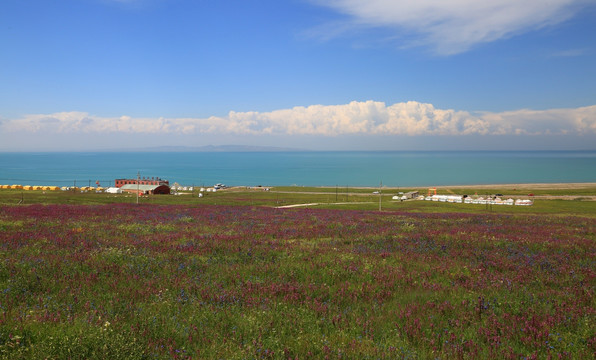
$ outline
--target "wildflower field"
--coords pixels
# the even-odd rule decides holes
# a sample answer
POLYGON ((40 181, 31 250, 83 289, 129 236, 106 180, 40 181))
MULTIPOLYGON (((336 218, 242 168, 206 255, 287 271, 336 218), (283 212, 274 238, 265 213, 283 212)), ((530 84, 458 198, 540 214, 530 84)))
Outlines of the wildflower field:
POLYGON ((8 359, 30 358, 113 359, 249 359, 260 358, 283 359, 425 359, 538 358, 591 359, 596 351, 595 277, 596 273, 596 217, 512 214, 417 213, 319 209, 281 209, 245 206, 195 206, 135 204, 77 205, 45 205, 0 206, 0 357, 8 359))

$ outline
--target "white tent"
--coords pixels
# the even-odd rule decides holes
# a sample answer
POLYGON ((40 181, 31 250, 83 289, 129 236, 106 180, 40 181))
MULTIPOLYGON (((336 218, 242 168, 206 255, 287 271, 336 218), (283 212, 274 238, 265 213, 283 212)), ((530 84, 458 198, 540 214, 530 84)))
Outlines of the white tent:
POLYGON ((106 189, 105 190, 106 193, 118 194, 122 193, 122 192, 121 188, 115 187, 110 187, 106 189))

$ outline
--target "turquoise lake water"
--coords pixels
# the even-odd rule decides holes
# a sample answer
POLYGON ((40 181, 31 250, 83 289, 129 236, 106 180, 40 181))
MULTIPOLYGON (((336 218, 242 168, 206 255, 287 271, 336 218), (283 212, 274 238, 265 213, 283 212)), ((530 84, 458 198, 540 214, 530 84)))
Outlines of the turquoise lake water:
POLYGON ((210 186, 216 183, 223 183, 230 186, 242 185, 251 186, 280 186, 287 185, 310 186, 378 186, 381 182, 386 186, 397 187, 484 184, 580 182, 596 182, 596 151, 494 151, 472 152, 397 151, 393 152, 168 152, 164 153, 130 152, 24 153, 0 153, 0 184, 43 185, 72 186, 75 182, 77 186, 93 185, 98 180, 102 186, 111 186, 116 178, 136 178, 138 171, 140 176, 157 177, 184 185, 210 186))

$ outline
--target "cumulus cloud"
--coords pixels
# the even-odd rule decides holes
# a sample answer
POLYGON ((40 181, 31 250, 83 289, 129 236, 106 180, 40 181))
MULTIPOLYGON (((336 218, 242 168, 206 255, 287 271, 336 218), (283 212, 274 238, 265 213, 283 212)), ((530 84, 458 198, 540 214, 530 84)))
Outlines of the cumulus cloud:
MULTIPOLYGON (((475 45, 513 36, 520 33, 559 23, 570 18, 583 6, 591 2, 584 0, 493 0, 489 1, 467 0, 349 0, 312 0, 319 4, 329 7, 349 16, 351 23, 356 26, 379 27, 388 27, 396 30, 398 36, 415 36, 410 45, 423 45, 431 47, 437 54, 448 55, 464 52, 475 45)), ((343 23, 339 27, 345 28, 347 24, 343 23)))
POLYGON ((328 136, 351 135, 407 135, 411 136, 426 135, 535 135, 596 134, 596 105, 571 109, 530 110, 526 109, 496 113, 459 111, 451 109, 437 109, 431 104, 412 101, 393 104, 388 106, 384 103, 372 101, 354 102, 341 105, 316 105, 277 110, 270 112, 231 112, 225 117, 191 118, 134 118, 129 116, 111 117, 94 116, 84 112, 64 112, 45 115, 41 114, 25 116, 19 119, 5 120, 0 126, 1 132, 36 132, 69 134, 88 133, 188 134, 271 135, 311 135, 328 136))

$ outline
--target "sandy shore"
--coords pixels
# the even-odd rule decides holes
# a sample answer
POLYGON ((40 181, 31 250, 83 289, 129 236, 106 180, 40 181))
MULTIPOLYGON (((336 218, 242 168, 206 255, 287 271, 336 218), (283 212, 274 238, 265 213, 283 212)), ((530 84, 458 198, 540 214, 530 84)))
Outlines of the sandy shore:
MULTIPOLYGON (((581 189, 596 188, 596 183, 591 182, 589 183, 533 183, 511 184, 494 184, 472 185, 447 185, 425 186, 404 186, 398 188, 400 189, 426 189, 430 188, 445 189, 498 189, 537 190, 562 189, 581 189)), ((378 187, 349 187, 352 188, 378 190, 378 187)), ((384 185, 383 190, 390 189, 399 189, 394 187, 385 187, 384 185)))

